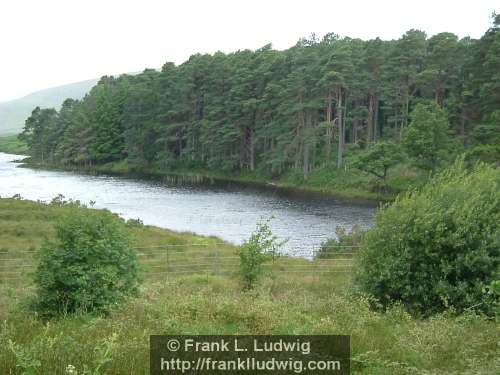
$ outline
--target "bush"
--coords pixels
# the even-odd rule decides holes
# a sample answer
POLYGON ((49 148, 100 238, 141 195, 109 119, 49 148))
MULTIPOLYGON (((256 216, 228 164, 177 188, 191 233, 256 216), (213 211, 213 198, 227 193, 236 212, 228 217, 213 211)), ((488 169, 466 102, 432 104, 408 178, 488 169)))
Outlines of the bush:
POLYGON ((385 307, 395 301, 401 301, 412 311, 426 315, 450 308, 457 310, 477 309, 492 315, 494 303, 486 303, 485 291, 500 275, 500 171, 488 165, 477 164, 471 173, 466 171, 462 160, 427 184, 420 192, 409 193, 405 196, 397 199, 394 204, 377 214, 376 225, 366 235, 359 259, 360 266, 357 278, 362 288, 379 299, 385 307))
POLYGON ((143 222, 141 219, 137 218, 138 219, 130 219, 126 221, 126 225, 129 227, 134 228, 140 228, 144 227, 144 223, 143 222))
POLYGON ((264 222, 258 223, 256 229, 251 235, 249 239, 245 241, 239 249, 240 265, 240 272, 244 282, 245 289, 252 289, 263 271, 263 264, 267 261, 271 260, 279 255, 279 249, 285 242, 279 242, 276 236, 272 234, 269 224, 270 219, 264 222))
POLYGON ((470 163, 474 163, 480 161, 487 163, 495 164, 500 167, 500 143, 496 144, 477 145, 467 151, 466 156, 466 160, 470 163))
POLYGON ((358 225, 354 225, 350 231, 347 231, 343 226, 337 226, 335 232, 337 238, 331 238, 322 243, 321 247, 317 253, 315 258, 329 258, 340 253, 349 253, 356 252, 362 241, 365 234, 365 231, 358 225))
POLYGON ((120 302, 127 296, 135 294, 138 286, 136 257, 129 245, 129 240, 123 221, 107 211, 85 210, 72 205, 56 224, 57 242, 47 242, 41 247, 40 261, 35 274, 37 289, 36 307, 45 317, 78 312, 89 312, 106 313, 111 306, 120 302))

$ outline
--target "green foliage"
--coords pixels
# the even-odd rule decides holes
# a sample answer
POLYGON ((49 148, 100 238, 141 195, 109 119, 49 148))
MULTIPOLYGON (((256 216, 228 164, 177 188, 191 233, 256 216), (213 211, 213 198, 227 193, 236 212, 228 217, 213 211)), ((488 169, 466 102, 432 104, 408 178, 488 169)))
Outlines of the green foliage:
MULTIPOLYGON (((47 354, 44 350, 53 350, 56 342, 61 338, 56 336, 52 338, 43 335, 40 341, 28 347, 15 343, 10 338, 8 344, 10 351, 14 354, 16 361, 16 367, 21 368, 21 375, 39 375, 45 372, 42 366, 42 361, 35 357, 42 357, 47 354)), ((103 367, 112 360, 112 355, 116 345, 117 334, 113 334, 110 338, 106 338, 94 347, 94 349, 92 365, 84 365, 80 372, 73 364, 68 364, 65 368, 65 375, 99 375, 104 374, 103 367)))
POLYGON ((487 307, 487 308, 493 312, 498 316, 500 315, 500 278, 491 282, 488 286, 483 289, 485 295, 485 299, 484 303, 487 307))
POLYGON ((14 355, 17 363, 16 366, 21 369, 21 375, 37 375, 40 373, 39 370, 41 366, 41 362, 33 357, 33 353, 25 349, 21 346, 15 343, 11 340, 8 341, 9 348, 14 355))
MULTIPOLYGON (((330 34, 319 40, 315 35, 302 39, 293 47, 283 51, 273 50, 270 45, 254 51, 244 50, 233 53, 195 54, 180 66, 167 62, 160 71, 148 69, 139 74, 102 78, 86 97, 79 101, 67 100, 59 112, 37 108, 26 121, 22 138, 27 142, 34 162, 80 168, 100 168, 112 163, 119 169, 170 172, 177 169, 200 170, 228 177, 253 175, 279 180, 289 175, 300 175, 305 182, 318 170, 336 165, 339 172, 348 168, 343 161, 353 155, 359 147, 370 148, 381 140, 400 142, 406 133, 406 146, 416 164, 427 172, 438 168, 450 154, 448 138, 453 138, 466 147, 494 143, 492 136, 499 125, 493 121, 500 104, 499 48, 500 32, 496 23, 481 39, 460 38, 450 33, 441 33, 429 38, 423 31, 410 30, 395 41, 370 40, 366 41, 330 34), (418 106, 429 101, 436 105, 418 106)), ((368 168, 383 181, 384 163, 368 168)), ((335 190, 332 182, 327 189, 335 190)), ((379 153, 380 147, 372 152, 379 153)))
MULTIPOLYGON (((100 375, 105 373, 102 371, 103 367, 112 360, 112 355, 116 345, 117 336, 116 333, 109 338, 104 339, 99 345, 94 348, 95 356, 93 369, 86 366, 85 365, 83 370, 82 375, 100 375)), ((78 371, 75 367, 70 365, 71 367, 67 366, 67 373, 69 368, 73 373, 74 375, 78 375, 78 371)))
POLYGON ((229 277, 188 276, 177 279, 146 284, 141 297, 130 301, 107 318, 84 319, 71 316, 53 321, 49 325, 21 311, 13 312, 0 326, 0 374, 17 374, 16 359, 6 343, 10 339, 30 353, 30 357, 41 362, 38 375, 63 375, 69 364, 81 375, 82 369, 96 369, 98 361, 106 347, 105 341, 116 335, 109 360, 101 370, 101 374, 112 375, 134 374, 143 375, 149 374, 149 335, 154 334, 255 334, 283 335, 288 334, 351 334, 352 374, 382 375, 420 374, 439 375, 474 374, 494 375, 500 363, 498 352, 498 330, 496 322, 472 313, 456 316, 448 313, 440 314, 428 319, 418 319, 411 316, 399 305, 384 312, 372 311, 369 298, 350 293, 349 275, 339 274, 335 277, 310 277, 296 273, 274 279, 265 279, 250 292, 242 294, 236 279, 229 277))
POLYGON ((465 157, 468 162, 472 165, 479 161, 493 164, 500 165, 500 143, 496 144, 483 144, 475 146, 471 148, 466 152, 465 157))
POLYGON ((129 227, 137 228, 141 228, 144 227, 144 224, 142 220, 138 218, 136 219, 130 219, 126 221, 126 225, 129 227))
POLYGON ((36 107, 32 112, 31 116, 26 120, 24 130, 19 136, 19 140, 25 143, 29 148, 31 156, 43 162, 49 160, 53 160, 54 155, 53 151, 62 134, 60 132, 57 121, 57 112, 54 108, 46 109, 40 109, 40 107, 36 107))
POLYGON ((252 289, 263 272, 263 264, 268 261, 274 259, 279 256, 279 249, 285 243, 278 241, 277 237, 273 235, 269 225, 270 219, 266 221, 257 223, 257 228, 251 235, 249 239, 245 241, 239 249, 238 254, 240 258, 240 271, 244 284, 245 289, 252 289))
POLYGON ((15 154, 24 155, 28 154, 29 151, 27 146, 25 143, 18 139, 18 137, 14 135, 15 136, 10 136, 0 137, 0 152, 11 154, 15 154))
POLYGON ((451 148, 451 139, 449 133, 449 125, 446 114, 436 103, 426 105, 422 104, 418 104, 412 113, 412 120, 410 125, 406 132, 404 140, 404 144, 407 154, 411 157, 414 164, 418 167, 429 171, 433 171, 449 158, 449 152, 451 148))
POLYGON ((500 144, 500 110, 496 110, 485 118, 485 121, 481 124, 477 125, 474 129, 473 134, 474 141, 479 144, 500 144))
POLYGON ((500 110, 497 110, 486 116, 483 122, 475 127, 472 134, 473 135, 474 145, 467 153, 467 158, 473 161, 478 160, 490 163, 500 164, 500 110))
POLYGON ((88 312, 107 313, 111 307, 137 292, 137 261, 134 253, 129 244, 129 240, 122 221, 108 211, 86 210, 75 207, 67 207, 68 211, 61 217, 55 227, 58 241, 47 242, 42 246, 39 263, 35 276, 37 287, 36 307, 42 315, 50 316, 88 312))
MULTIPOLYGON (((497 322, 470 311, 459 316, 446 312, 424 320, 412 317, 399 304, 383 312, 371 310, 369 298, 352 292, 351 273, 313 274, 317 266, 310 260, 282 257, 278 258, 273 269, 299 266, 309 272, 279 272, 272 278, 262 278, 251 292, 241 293, 239 272, 215 276, 183 274, 167 279, 146 273, 140 296, 127 301, 108 316, 81 316, 69 315, 47 322, 37 317, 20 302, 32 293, 28 277, 15 281, 0 279, 0 348, 0 374, 18 374, 23 370, 17 365, 29 366, 40 362, 36 375, 70 375, 70 371, 82 375, 82 371, 93 372, 102 364, 99 371, 105 375, 148 374, 150 334, 275 334, 351 334, 352 374, 383 375, 420 374, 438 375, 475 374, 496 374, 500 363, 497 322), (9 347, 9 340, 16 344, 16 352, 26 354, 25 359, 18 358, 9 347)), ((43 236, 55 238, 53 224, 71 205, 51 205, 19 200, 0 199, 0 253, 7 258, 26 257, 24 264, 33 260, 26 253, 34 244, 36 249, 43 236)), ((167 244, 220 243, 221 240, 204 238, 187 233, 177 233, 149 226, 128 228, 135 245, 156 247, 167 244)), ((199 246, 188 247, 176 253, 194 266, 199 263, 199 246)), ((164 266, 165 257, 152 250, 143 263, 164 266)), ((217 248, 216 252, 232 258, 236 249, 230 245, 217 248)), ((235 264, 229 259, 230 268, 235 264)))
POLYGON ((384 187, 384 189, 387 193, 388 187, 387 178, 389 169, 399 163, 404 159, 404 155, 399 145, 393 142, 383 141, 377 143, 367 150, 358 155, 352 162, 353 167, 369 173, 382 180, 384 187))
POLYGON ((395 203, 377 214, 375 227, 367 233, 359 260, 360 266, 358 278, 362 288, 375 297, 385 306, 400 300, 412 311, 428 315, 450 308, 460 311, 475 309, 492 314, 491 304, 484 303, 484 289, 500 277, 500 174, 499 170, 487 165, 479 164, 470 172, 464 169, 462 161, 457 161, 453 167, 437 176, 420 191, 398 198, 395 203))
POLYGON ((337 226, 335 232, 337 237, 329 239, 322 244, 321 247, 316 256, 318 258, 331 258, 331 256, 340 253, 350 253, 357 252, 359 246, 361 246, 362 241, 365 235, 365 231, 358 225, 354 225, 349 232, 344 228, 340 226, 337 226))

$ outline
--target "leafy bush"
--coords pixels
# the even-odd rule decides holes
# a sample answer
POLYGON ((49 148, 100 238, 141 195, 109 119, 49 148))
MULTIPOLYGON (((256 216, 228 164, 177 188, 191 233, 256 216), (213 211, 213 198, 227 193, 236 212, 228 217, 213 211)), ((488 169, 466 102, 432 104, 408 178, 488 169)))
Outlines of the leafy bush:
POLYGON ((277 237, 273 235, 269 225, 269 220, 257 223, 257 228, 251 235, 249 239, 245 241, 239 249, 240 265, 240 270, 244 283, 245 289, 252 289, 263 271, 263 263, 270 260, 279 255, 279 249, 283 244, 283 242, 279 242, 277 237))
POLYGON ((77 312, 107 312, 111 306, 122 301, 125 297, 136 293, 138 284, 137 273, 137 259, 129 244, 128 236, 122 221, 114 215, 107 211, 84 210, 72 205, 56 224, 57 242, 47 242, 41 247, 40 261, 35 274, 35 280, 37 287, 36 307, 44 316, 51 316, 77 312))
POLYGON ((366 232, 358 225, 354 225, 350 231, 347 231, 343 226, 337 226, 335 232, 337 237, 329 239, 322 243, 321 247, 316 255, 317 258, 328 258, 336 254, 341 253, 352 252, 356 252, 361 243, 366 232))
POLYGON ((126 225, 129 227, 134 228, 140 228, 144 227, 144 223, 143 222, 141 219, 137 218, 138 219, 130 219, 126 221, 126 225))
POLYGON ((470 163, 474 163, 478 161, 495 164, 498 166, 500 165, 500 143, 498 144, 476 145, 466 152, 466 160, 470 163))
POLYGON ((462 160, 455 163, 453 167, 437 176, 419 192, 410 193, 397 199, 394 204, 378 213, 375 226, 367 233, 359 259, 360 267, 358 281, 365 290, 379 299, 384 306, 396 301, 402 301, 411 311, 429 314, 451 308, 457 310, 476 309, 492 314, 494 303, 486 303, 485 290, 496 280, 500 278, 500 170, 480 163, 470 172, 465 171, 462 160))

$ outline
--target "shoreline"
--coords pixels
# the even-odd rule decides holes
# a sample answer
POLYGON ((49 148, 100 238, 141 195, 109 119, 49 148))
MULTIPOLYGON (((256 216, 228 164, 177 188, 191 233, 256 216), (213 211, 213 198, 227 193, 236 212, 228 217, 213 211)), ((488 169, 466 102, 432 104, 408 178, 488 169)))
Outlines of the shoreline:
POLYGON ((358 193, 350 194, 346 192, 336 191, 331 191, 310 187, 295 186, 277 181, 258 180, 235 176, 224 176, 208 173, 200 173, 193 171, 162 171, 149 169, 135 170, 115 164, 107 164, 96 166, 84 166, 84 167, 56 165, 52 164, 33 162, 27 157, 16 161, 19 163, 18 167, 45 170, 73 172, 91 175, 107 175, 128 178, 135 178, 141 180, 156 180, 178 184, 214 186, 214 185, 227 186, 235 185, 241 188, 250 187, 269 192, 275 192, 286 196, 308 198, 329 198, 341 201, 347 203, 377 207, 386 203, 393 201, 395 197, 382 196, 379 194, 366 194, 358 193))

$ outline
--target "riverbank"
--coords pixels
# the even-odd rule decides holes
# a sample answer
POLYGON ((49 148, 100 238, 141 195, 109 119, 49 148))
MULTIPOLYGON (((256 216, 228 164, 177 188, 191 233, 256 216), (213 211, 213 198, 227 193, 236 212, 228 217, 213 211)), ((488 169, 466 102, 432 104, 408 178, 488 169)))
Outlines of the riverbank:
POLYGON ((400 193, 420 184, 419 176, 403 168, 398 171, 393 178, 389 179, 390 193, 384 193, 375 179, 357 170, 338 170, 332 166, 318 169, 310 173, 309 178, 305 181, 301 175, 288 174, 276 179, 267 179, 255 173, 232 174, 200 169, 175 168, 167 171, 156 168, 132 168, 125 161, 91 166, 78 166, 42 163, 28 159, 23 160, 23 166, 35 169, 43 169, 78 172, 92 174, 107 174, 119 176, 129 176, 143 178, 161 179, 168 182, 198 184, 222 184, 228 182, 268 189, 275 190, 290 194, 326 196, 339 199, 348 202, 363 204, 376 205, 381 202, 390 202, 400 193))
MULTIPOLYGON (((145 375, 149 373, 149 335, 154 334, 346 334, 351 336, 352 374, 385 374, 390 375, 425 373, 430 375, 445 374, 496 374, 499 367, 498 331, 495 322, 472 313, 459 316, 449 312, 425 320, 412 317, 397 305, 382 313, 371 309, 369 299, 357 293, 350 273, 278 272, 282 270, 310 267, 314 271, 312 263, 302 259, 287 261, 266 276, 252 292, 242 292, 237 265, 233 273, 222 273, 220 269, 198 270, 195 256, 206 249, 208 255, 214 248, 195 245, 220 243, 218 239, 171 231, 130 222, 128 228, 138 252, 145 255, 141 258, 144 281, 139 296, 118 307, 107 317, 85 316, 69 316, 46 323, 36 318, 26 310, 25 299, 33 293, 31 270, 1 263, 0 272, 10 277, 0 279, 0 374, 19 373, 25 366, 32 365, 32 373, 39 375, 63 375, 68 365, 73 365, 80 373, 85 367, 91 371, 103 360, 102 354, 107 351, 103 371, 108 375, 130 373, 145 375), (163 244, 171 244, 177 256, 189 263, 190 274, 167 275, 158 272, 157 266, 165 267, 165 259, 157 249, 163 244), (11 272, 21 272, 19 279, 13 279, 11 272)), ((36 259, 36 253, 44 239, 54 239, 53 223, 66 208, 56 202, 51 205, 12 199, 0 199, 0 259, 24 258, 24 265, 36 259)), ((230 245, 221 245, 226 258, 234 254, 236 248, 230 245)))
MULTIPOLYGON (((124 161, 91 166, 73 166, 35 162, 28 159, 23 163, 31 168, 72 171, 95 174, 95 173, 163 179, 169 179, 175 182, 198 183, 222 183, 226 182, 239 183, 269 189, 278 189, 289 193, 321 195, 359 203, 375 204, 379 202, 390 202, 400 193, 412 188, 420 186, 423 182, 421 176, 407 166, 401 166, 395 169, 388 180, 389 192, 385 192, 377 179, 358 170, 346 168, 341 170, 336 169, 333 165, 318 168, 310 173, 306 180, 301 173, 289 173, 274 179, 270 179, 260 175, 256 172, 233 173, 209 170, 200 168, 183 168, 179 167, 166 170, 152 167, 134 168, 124 161)), ((26 156, 28 150, 25 144, 15 136, 0 137, 0 152, 26 156)))
POLYGON ((129 218, 139 218, 150 225, 182 231, 190 231, 204 235, 215 235, 233 243, 240 243, 250 235, 260 218, 276 217, 272 225, 275 234, 284 240, 288 239, 286 250, 309 252, 319 249, 321 243, 334 236, 336 226, 349 228, 357 224, 366 229, 372 225, 376 206, 372 204, 355 204, 331 198, 283 192, 275 188, 258 188, 244 184, 211 180, 207 182, 192 182, 192 178, 164 176, 150 179, 136 175, 114 176, 107 174, 86 174, 81 171, 63 172, 43 169, 19 168, 18 156, 0 154, 0 196, 11 197, 17 194, 32 200, 49 200, 59 194, 86 202, 94 201, 96 207, 105 208, 129 218))

